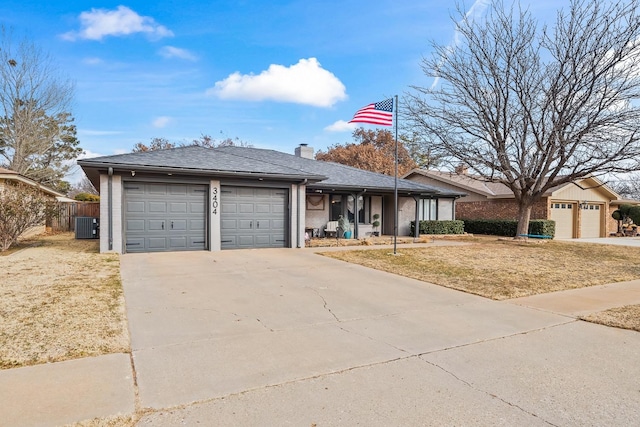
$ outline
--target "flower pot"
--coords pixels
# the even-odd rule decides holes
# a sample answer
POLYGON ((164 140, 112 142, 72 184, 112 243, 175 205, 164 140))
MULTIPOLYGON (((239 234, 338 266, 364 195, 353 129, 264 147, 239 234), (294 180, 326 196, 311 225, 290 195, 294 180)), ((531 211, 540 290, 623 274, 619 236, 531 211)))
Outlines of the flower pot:
POLYGON ((351 239, 352 233, 351 231, 347 231, 345 232, 344 233, 344 238, 347 239, 351 239))

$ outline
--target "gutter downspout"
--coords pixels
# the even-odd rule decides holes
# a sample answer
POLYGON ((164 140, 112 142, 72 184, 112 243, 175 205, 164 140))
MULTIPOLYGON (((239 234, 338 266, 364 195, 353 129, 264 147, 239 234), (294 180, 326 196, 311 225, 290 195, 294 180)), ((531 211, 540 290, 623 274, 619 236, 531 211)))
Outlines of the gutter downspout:
POLYGON ((302 219, 301 216, 301 206, 302 206, 300 198, 301 194, 300 186, 305 185, 305 187, 309 180, 305 178, 302 182, 298 184, 297 189, 297 230, 296 235, 297 233, 297 248, 302 248, 301 241, 301 234, 300 227, 302 219))
POLYGON ((112 182, 113 176, 113 168, 109 166, 108 171, 108 250, 111 251, 113 250, 113 208, 112 204, 113 200, 113 186, 112 182))

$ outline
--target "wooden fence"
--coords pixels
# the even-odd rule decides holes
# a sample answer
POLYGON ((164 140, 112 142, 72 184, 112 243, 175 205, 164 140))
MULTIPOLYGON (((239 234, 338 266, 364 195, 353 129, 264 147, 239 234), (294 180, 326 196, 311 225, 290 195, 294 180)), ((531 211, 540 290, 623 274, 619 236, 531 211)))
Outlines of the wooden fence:
POLYGON ((100 217, 100 202, 77 202, 75 203, 58 203, 54 214, 46 222, 46 226, 51 228, 52 231, 75 231, 75 217, 100 217))

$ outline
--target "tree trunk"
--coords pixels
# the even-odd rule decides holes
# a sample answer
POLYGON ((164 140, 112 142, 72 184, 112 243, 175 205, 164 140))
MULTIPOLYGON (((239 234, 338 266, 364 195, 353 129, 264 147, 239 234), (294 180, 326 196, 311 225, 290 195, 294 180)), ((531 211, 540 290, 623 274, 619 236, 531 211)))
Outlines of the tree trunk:
POLYGON ((525 201, 521 201, 519 205, 517 230, 515 238, 518 239, 522 239, 521 235, 525 234, 529 234, 528 232, 531 212, 532 208, 532 204, 525 201))

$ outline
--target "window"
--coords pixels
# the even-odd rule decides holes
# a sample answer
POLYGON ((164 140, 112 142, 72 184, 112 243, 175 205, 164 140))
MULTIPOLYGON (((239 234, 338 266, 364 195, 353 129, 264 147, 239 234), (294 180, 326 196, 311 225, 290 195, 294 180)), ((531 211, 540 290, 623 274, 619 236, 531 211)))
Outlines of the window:
POLYGON ((358 223, 370 223, 371 196, 359 196, 358 201, 358 209, 355 213, 356 206, 354 197, 350 195, 330 195, 330 221, 337 221, 341 215, 348 219, 353 224, 357 218, 358 223))
POLYGON ((573 204, 568 204, 567 207, 568 209, 572 209, 573 204))
POLYGON ((419 205, 419 211, 420 209, 419 216, 420 220, 437 220, 437 199, 421 199, 419 205))
POLYGON ((337 221, 342 214, 343 216, 342 199, 342 195, 330 195, 330 221, 337 221))

